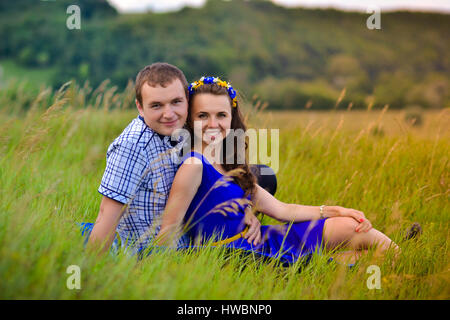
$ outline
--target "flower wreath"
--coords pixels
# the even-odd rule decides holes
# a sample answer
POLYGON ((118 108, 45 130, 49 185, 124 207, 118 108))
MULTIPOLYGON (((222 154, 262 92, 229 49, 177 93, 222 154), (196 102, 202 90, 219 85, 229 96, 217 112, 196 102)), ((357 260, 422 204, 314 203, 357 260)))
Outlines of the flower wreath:
POLYGON ((230 84, 224 81, 217 77, 213 77, 209 76, 211 77, 202 77, 197 81, 194 82, 190 84, 188 88, 189 94, 190 96, 194 93, 197 88, 205 84, 212 84, 214 83, 222 87, 226 88, 229 95, 232 101, 232 106, 235 107, 237 106, 237 96, 236 92, 230 84))

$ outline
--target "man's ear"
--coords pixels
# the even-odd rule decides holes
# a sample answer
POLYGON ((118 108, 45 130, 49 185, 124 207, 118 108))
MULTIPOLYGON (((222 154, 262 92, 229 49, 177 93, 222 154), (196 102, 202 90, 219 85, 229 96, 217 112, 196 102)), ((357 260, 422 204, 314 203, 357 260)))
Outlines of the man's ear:
POLYGON ((139 99, 135 99, 135 103, 140 115, 143 117, 144 117, 143 107, 142 106, 138 100, 139 99))

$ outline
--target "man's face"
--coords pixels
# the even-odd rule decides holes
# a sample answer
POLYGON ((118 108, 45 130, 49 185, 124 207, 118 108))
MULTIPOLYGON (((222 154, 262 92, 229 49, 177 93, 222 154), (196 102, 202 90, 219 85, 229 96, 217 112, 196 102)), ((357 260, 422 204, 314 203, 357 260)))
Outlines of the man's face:
POLYGON ((165 87, 158 85, 155 87, 150 86, 147 82, 143 84, 141 91, 142 97, 142 106, 136 99, 136 104, 140 114, 144 119, 146 124, 157 133, 164 135, 170 136, 175 130, 183 127, 187 118, 188 108, 188 103, 183 85, 179 79, 175 79, 170 84, 165 87))

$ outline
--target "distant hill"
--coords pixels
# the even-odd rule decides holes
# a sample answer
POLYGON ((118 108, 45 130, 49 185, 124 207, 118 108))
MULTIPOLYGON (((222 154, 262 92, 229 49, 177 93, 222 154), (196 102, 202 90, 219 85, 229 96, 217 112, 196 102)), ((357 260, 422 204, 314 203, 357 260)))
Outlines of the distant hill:
POLYGON ((231 1, 211 0, 201 9, 186 8, 178 12, 166 13, 119 14, 105 0, 35 1, 0 2, 0 59, 8 59, 28 68, 51 68, 56 70, 52 83, 57 86, 71 79, 82 81, 89 80, 92 85, 97 85, 107 78, 120 87, 124 87, 142 67, 156 61, 166 61, 179 66, 190 81, 204 74, 220 75, 228 79, 250 99, 256 93, 274 109, 291 109, 309 107, 320 109, 334 108, 339 97, 343 97, 338 108, 365 108, 372 103, 377 108, 389 103, 392 108, 401 108, 411 105, 419 105, 425 108, 441 108, 450 105, 450 41, 448 35, 450 28, 450 15, 406 12, 381 13, 381 30, 370 30, 365 26, 369 14, 344 12, 333 10, 289 9, 277 6, 267 1, 231 1), (81 30, 67 30, 66 25, 66 7, 71 4, 79 4, 82 13, 81 30))
POLYGON ((79 5, 84 17, 89 18, 93 16, 107 16, 116 15, 117 11, 105 0, 38 0, 34 1, 26 0, 15 0, 13 1, 4 1, 0 2, 0 12, 3 14, 17 14, 21 12, 27 14, 25 11, 30 11, 27 13, 43 14, 47 13, 55 14, 62 9, 64 12, 67 7, 73 4, 79 5))

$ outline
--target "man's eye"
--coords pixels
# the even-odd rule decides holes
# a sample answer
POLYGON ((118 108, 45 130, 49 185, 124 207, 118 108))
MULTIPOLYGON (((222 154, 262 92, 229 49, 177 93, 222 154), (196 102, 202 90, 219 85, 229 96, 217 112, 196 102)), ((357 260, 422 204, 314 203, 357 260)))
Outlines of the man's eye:
POLYGON ((155 104, 151 105, 151 108, 156 109, 154 108, 159 108, 160 106, 160 104, 155 104))

